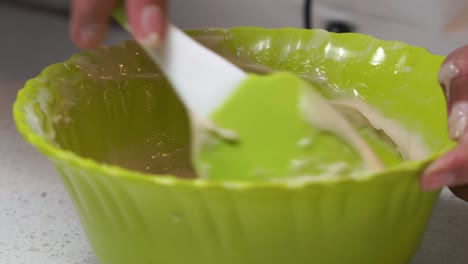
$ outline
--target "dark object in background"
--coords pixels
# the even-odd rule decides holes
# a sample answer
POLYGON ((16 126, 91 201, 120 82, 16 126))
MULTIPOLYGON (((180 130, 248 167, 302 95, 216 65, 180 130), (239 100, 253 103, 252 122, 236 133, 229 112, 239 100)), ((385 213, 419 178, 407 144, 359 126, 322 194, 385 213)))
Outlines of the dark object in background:
POLYGON ((344 33, 351 32, 355 31, 355 27, 351 24, 347 22, 343 21, 333 20, 329 22, 328 22, 325 28, 328 31, 338 33, 344 33))
POLYGON ((305 0, 304 3, 303 8, 303 12, 304 28, 309 29, 311 29, 313 26, 313 21, 312 17, 313 9, 313 0, 305 0))

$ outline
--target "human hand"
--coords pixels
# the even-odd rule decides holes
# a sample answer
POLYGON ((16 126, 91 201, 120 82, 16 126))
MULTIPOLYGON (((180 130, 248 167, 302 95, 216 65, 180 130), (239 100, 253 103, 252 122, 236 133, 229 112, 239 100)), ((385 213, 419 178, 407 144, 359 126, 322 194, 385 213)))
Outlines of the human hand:
POLYGON ((439 73, 439 81, 445 93, 448 109, 449 116, 448 125, 451 138, 459 142, 457 146, 452 150, 431 164, 424 172, 421 178, 421 183, 424 190, 432 190, 441 188, 445 186, 449 186, 452 192, 461 199, 468 201, 468 103, 468 45, 451 53, 443 63, 439 73))
MULTIPOLYGON (((72 7, 70 29, 71 38, 78 47, 85 49, 98 47, 105 38, 108 28, 109 20, 117 0, 72 0, 72 7)), ((126 7, 129 23, 135 38, 140 39, 147 39, 151 34, 151 37, 158 36, 159 40, 164 39, 166 31, 167 21, 167 0, 126 0, 126 7)))

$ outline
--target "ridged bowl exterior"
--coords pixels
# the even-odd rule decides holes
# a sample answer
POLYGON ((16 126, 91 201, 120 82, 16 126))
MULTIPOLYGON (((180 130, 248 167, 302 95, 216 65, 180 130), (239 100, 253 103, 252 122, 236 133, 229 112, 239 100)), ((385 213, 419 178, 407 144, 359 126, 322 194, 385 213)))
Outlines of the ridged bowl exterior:
MULTIPOLYGON (((110 156, 115 148, 125 149, 128 157, 134 156, 140 146, 150 152, 154 142, 146 144, 155 135, 171 149, 182 149, 189 144, 187 113, 162 76, 150 75, 158 71, 132 42, 123 45, 100 49, 77 55, 64 63, 50 66, 19 92, 14 111, 17 127, 26 139, 48 157, 58 169, 74 203, 88 238, 100 262, 104 264, 187 264, 279 264, 408 263, 419 245, 439 192, 422 192, 417 178, 429 160, 404 164, 379 174, 358 178, 334 178, 302 183, 282 182, 218 182, 200 179, 184 179, 168 176, 158 176, 117 166, 110 156)), ((192 31, 191 34, 213 34, 223 37, 220 46, 275 68, 305 74, 320 69, 326 72, 330 83, 356 90, 367 100, 381 109, 386 115, 399 120, 410 129, 420 131, 436 155, 450 144, 445 127, 445 104, 435 77, 442 58, 424 50, 397 42, 388 42, 357 34, 332 34, 320 30, 237 28, 229 30, 212 30, 192 31)), ((179 151, 169 163, 190 169, 189 152, 179 151)))

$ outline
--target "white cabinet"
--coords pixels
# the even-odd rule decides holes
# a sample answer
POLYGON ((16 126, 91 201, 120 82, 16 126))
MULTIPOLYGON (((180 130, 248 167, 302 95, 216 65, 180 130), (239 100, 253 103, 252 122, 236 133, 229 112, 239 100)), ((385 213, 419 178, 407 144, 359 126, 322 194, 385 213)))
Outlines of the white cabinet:
POLYGON ((397 21, 406 25, 434 29, 439 29, 443 27, 445 23, 449 22, 453 16, 459 15, 460 10, 467 5, 466 0, 382 0, 314 0, 315 4, 322 6, 325 5, 336 9, 343 10, 361 15, 374 17, 386 21, 397 21))
POLYGON ((313 19, 315 27, 324 28, 332 21, 338 21, 352 25, 357 32, 369 34, 379 38, 393 40, 399 40, 410 44, 424 47, 437 54, 447 54, 455 48, 468 44, 468 22, 466 30, 462 27, 452 32, 447 32, 447 26, 458 16, 462 14, 464 9, 468 7, 468 2, 464 0, 395 0, 391 1, 377 0, 315 0, 314 5, 313 19))

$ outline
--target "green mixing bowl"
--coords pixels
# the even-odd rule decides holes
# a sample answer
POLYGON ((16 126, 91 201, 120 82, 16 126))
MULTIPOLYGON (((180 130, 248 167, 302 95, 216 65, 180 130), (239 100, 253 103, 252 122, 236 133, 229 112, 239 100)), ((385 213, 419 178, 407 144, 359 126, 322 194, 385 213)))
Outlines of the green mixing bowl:
MULTIPOLYGON (((346 177, 325 179, 311 182, 258 182, 212 181, 194 178, 191 172, 189 126, 186 110, 157 69, 134 42, 128 42, 118 46, 102 48, 73 56, 70 60, 48 67, 37 77, 27 82, 26 87, 19 92, 14 108, 14 115, 19 130, 27 140, 48 157, 58 169, 74 203, 89 240, 100 262, 104 264, 188 264, 293 264, 312 263, 321 264, 408 263, 415 252, 426 227, 439 192, 422 192, 417 177, 430 160, 403 163, 378 174, 359 178, 346 177)), ((336 91, 356 93, 389 117, 398 120, 410 130, 420 132, 431 148, 435 157, 452 144, 445 129, 446 115, 443 94, 437 83, 436 74, 443 58, 429 54, 426 50, 396 42, 383 41, 359 34, 334 34, 319 30, 285 29, 235 28, 228 30, 221 29, 190 31, 191 35, 216 39, 211 45, 217 50, 262 63, 272 68, 325 78, 336 91)))

